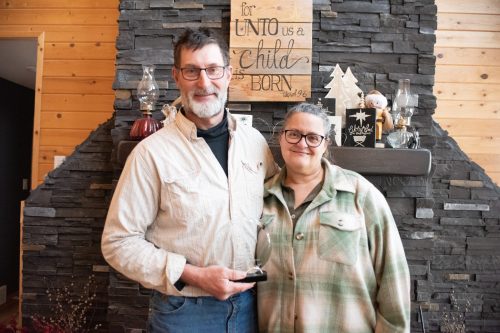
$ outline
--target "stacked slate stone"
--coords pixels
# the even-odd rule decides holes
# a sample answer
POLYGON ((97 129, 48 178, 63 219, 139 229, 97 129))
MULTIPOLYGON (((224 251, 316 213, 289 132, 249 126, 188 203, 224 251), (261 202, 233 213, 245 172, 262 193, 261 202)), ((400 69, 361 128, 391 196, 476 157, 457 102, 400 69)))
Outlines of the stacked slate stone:
MULTIPOLYGON (((23 325, 28 327, 32 316, 44 316, 48 318, 54 315, 54 308, 61 305, 69 317, 73 310, 67 300, 55 300, 56 296, 63 293, 55 290, 67 288, 73 296, 78 296, 92 275, 95 282, 90 287, 97 294, 88 315, 89 327, 100 326, 102 331, 107 331, 108 284, 109 268, 102 257, 100 249, 100 240, 112 190, 114 177, 111 156, 113 146, 110 132, 114 125, 114 119, 110 119, 89 135, 87 140, 77 147, 75 152, 59 167, 48 174, 43 184, 34 190, 25 202, 23 235, 22 278, 23 293, 22 302, 23 325)), ((72 303, 82 308, 86 305, 76 300, 72 303)))
MULTIPOLYGON (((435 63, 434 50, 437 8, 434 0, 374 0, 370 1, 314 0, 312 88, 312 103, 323 97, 329 92, 324 87, 330 80, 329 75, 337 62, 344 70, 349 67, 359 81, 358 86, 365 92, 375 88, 391 99, 399 79, 410 78, 413 92, 419 93, 419 105, 411 122, 420 133, 423 147, 431 150, 433 157, 432 171, 428 177, 366 176, 387 197, 403 240, 410 267, 412 288, 412 331, 421 333, 423 325, 427 332, 453 331, 465 324, 469 332, 500 331, 500 241, 500 190, 483 171, 462 152, 454 140, 431 119, 437 101, 433 93, 435 63)), ((155 0, 122 0, 120 4, 119 34, 117 39, 115 119, 114 127, 111 131, 115 148, 119 141, 126 140, 132 123, 140 114, 135 90, 142 74, 141 63, 156 64, 156 79, 162 91, 155 110, 179 96, 170 74, 173 63, 172 42, 185 27, 207 27, 216 29, 229 39, 230 2, 219 0, 193 1, 155 0)), ((69 161, 49 177, 48 181, 29 198, 25 238, 29 245, 56 246, 61 227, 65 248, 41 257, 40 263, 25 253, 25 263, 30 269, 24 279, 29 288, 25 290, 29 305, 24 305, 28 316, 44 303, 40 277, 58 270, 89 273, 94 264, 101 270, 103 263, 95 231, 101 230, 105 208, 99 205, 92 207, 83 206, 89 199, 82 188, 69 199, 39 191, 53 191, 55 176, 71 174, 70 164, 88 168, 92 163, 74 162, 69 161), (88 218, 92 227, 86 227, 73 238, 65 227, 80 227, 88 218), (83 245, 90 245, 92 255, 82 257, 83 245), (75 206, 68 209, 60 206, 65 199, 75 206), (83 233, 92 228, 92 237, 83 233), (64 216, 71 213, 79 216, 64 216)), ((148 309, 148 291, 110 269, 108 294, 102 296, 104 304, 109 296, 108 327, 110 332, 139 332, 144 330, 148 309)), ((280 102, 229 103, 234 113, 252 113, 254 125, 272 142, 289 104, 280 102)), ((98 162, 90 173, 108 175, 110 171, 101 169, 98 162)), ((115 164, 115 181, 120 174, 120 165, 115 164)), ((36 255, 43 253, 35 248, 32 252, 36 255)), ((75 184, 69 178, 66 184, 75 184)), ((155 117, 162 118, 157 111, 155 117)))

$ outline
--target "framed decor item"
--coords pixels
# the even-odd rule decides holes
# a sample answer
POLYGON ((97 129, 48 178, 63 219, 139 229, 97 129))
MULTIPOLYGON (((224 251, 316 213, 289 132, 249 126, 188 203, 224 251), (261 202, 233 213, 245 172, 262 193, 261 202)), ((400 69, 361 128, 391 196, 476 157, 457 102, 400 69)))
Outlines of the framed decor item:
POLYGON ((376 116, 376 108, 357 108, 355 109, 346 109, 346 128, 345 126, 346 137, 345 146, 360 147, 369 147, 374 148, 376 140, 375 132, 376 116))
POLYGON ((331 126, 331 130, 335 132, 334 141, 335 139, 336 145, 337 146, 342 146, 341 138, 342 136, 342 117, 340 116, 328 116, 331 126))

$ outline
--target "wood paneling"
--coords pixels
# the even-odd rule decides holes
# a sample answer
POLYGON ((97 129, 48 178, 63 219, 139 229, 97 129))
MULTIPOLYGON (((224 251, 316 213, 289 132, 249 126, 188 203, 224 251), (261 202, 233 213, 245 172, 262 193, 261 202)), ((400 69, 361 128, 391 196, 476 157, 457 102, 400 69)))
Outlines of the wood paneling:
POLYGON ((469 0, 436 0, 436 4, 438 7, 438 16, 442 13, 468 13, 491 14, 500 15, 500 8, 498 0, 477 0, 473 1, 469 0))
MULTIPOLYGON (((56 111, 74 111, 97 112, 102 112, 106 113, 113 105, 114 99, 114 95, 102 95, 68 94, 44 94, 42 97, 42 113, 47 110, 56 111)), ((109 116, 113 112, 107 112, 109 116)))
MULTIPOLYGON (((439 99, 444 100, 464 100, 469 101, 473 100, 480 101, 499 101, 498 93, 500 88, 500 84, 483 84, 471 83, 465 84, 461 82, 436 82, 434 89, 434 93, 436 94, 439 104, 439 99)), ((462 73, 456 73, 458 81, 460 78, 462 73)))
POLYGON ((73 148, 77 145, 83 142, 92 130, 70 129, 41 129, 40 144, 42 146, 52 146, 71 147, 73 148))
POLYGON ((34 130, 33 148, 32 183, 34 187, 43 181, 43 175, 52 168, 54 155, 68 155, 73 151, 74 147, 84 141, 90 132, 107 119, 111 117, 113 112, 114 92, 112 88, 115 72, 115 43, 118 31, 119 0, 0 0, 0 36, 17 35, 21 32, 44 35, 44 42, 40 50, 44 51, 43 63, 37 66, 40 76, 40 82, 37 88, 40 93, 39 110, 35 117, 39 127, 34 130))
POLYGON ((9 9, 15 8, 16 9, 35 9, 58 8, 84 8, 99 9, 99 8, 106 9, 117 9, 118 3, 116 0, 79 0, 75 1, 61 0, 49 0, 51 1, 43 0, 2 0, 0 3, 0 9, 4 8, 9 9))
POLYGON ((80 76, 103 77, 109 77, 114 75, 114 60, 45 60, 45 66, 44 77, 57 76, 66 76, 75 77, 80 76))
POLYGON ((436 67, 436 81, 443 82, 455 82, 459 79, 461 83, 484 83, 488 84, 493 83, 497 84, 500 83, 500 67, 489 67, 485 65, 474 66, 466 65, 444 65, 436 67), (455 76, 457 73, 461 73, 460 77, 455 76))
POLYGON ((500 49, 463 48, 451 48, 435 46, 436 62, 438 69, 443 65, 450 65, 491 66, 500 63, 500 49))
POLYGON ((469 156, 475 161, 479 164, 483 166, 484 168, 488 168, 491 171, 500 173, 500 156, 495 154, 470 154, 469 156))
POLYGON ((49 163, 40 163, 38 170, 38 173, 37 178, 40 179, 40 183, 43 182, 44 179, 47 173, 51 171, 54 167, 53 166, 53 162, 49 163))
POLYGON ((479 164, 496 183, 500 184, 500 171, 498 166, 500 162, 500 93, 500 2, 496 0, 436 0, 438 11, 438 24, 437 39, 435 51, 437 64, 434 91, 437 98, 437 106, 434 118, 457 142, 465 153, 474 161, 479 164))
POLYGON ((468 118, 464 119, 450 118, 438 118, 437 121, 441 124, 442 128, 451 132, 455 133, 454 138, 456 135, 463 136, 470 136, 474 137, 489 136, 494 136, 500 134, 500 119, 494 119, 496 120, 491 119, 487 120, 488 126, 484 126, 485 122, 485 119, 468 118))
POLYGON ((21 29, 25 29, 26 31, 41 32, 45 32, 45 42, 50 42, 115 42, 117 34, 117 24, 110 26, 96 26, 74 25, 32 25, 24 27, 21 27, 17 25, 0 25, 0 29, 3 31, 18 31, 21 29))
POLYGON ((437 30, 436 33, 438 45, 441 47, 454 47, 459 48, 463 47, 480 48, 497 48, 500 43, 500 32, 489 32, 467 31, 441 31, 437 30))
POLYGON ((73 151, 73 147, 55 146, 41 146, 40 149, 40 162, 45 164, 49 163, 53 163, 54 159, 54 156, 66 156, 70 155, 73 151))
POLYGON ((465 152, 473 151, 473 154, 482 154, 499 155, 493 153, 498 151, 498 147, 500 147, 500 138, 497 136, 462 136, 454 136, 454 138, 460 146, 465 152))
POLYGON ((33 10, 29 9, 22 10, 16 9, 3 9, 0 13, 0 21, 6 24, 19 25, 44 24, 53 24, 56 22, 59 24, 67 24, 71 25, 75 24, 86 25, 111 25, 116 23, 119 14, 118 10, 112 9, 44 9, 46 8, 33 10))
POLYGON ((54 42, 46 44, 45 57, 47 60, 62 59, 79 59, 108 60, 114 58, 116 50, 115 43, 109 42, 81 43, 61 43, 54 42))
POLYGON ((500 31, 500 21, 497 15, 493 15, 473 14, 469 13, 465 14, 443 13, 438 16, 438 29, 447 30, 457 30, 480 31, 500 31))
POLYGON ((43 82, 44 91, 46 94, 57 93, 73 93, 77 91, 81 94, 94 94, 98 95, 107 94, 114 94, 112 87, 113 79, 109 77, 90 77, 92 78, 84 77, 44 77, 43 82))
POLYGON ((458 119, 465 118, 473 118, 486 120, 491 119, 500 119, 500 103, 497 101, 487 102, 489 101, 479 101, 439 100, 436 110, 436 114, 434 118, 440 119, 441 118, 454 118, 458 119))
POLYGON ((41 127, 49 129, 68 129, 77 128, 93 130, 96 127, 95 124, 102 123, 106 121, 109 118, 106 114, 98 112, 43 112, 41 116, 41 127))

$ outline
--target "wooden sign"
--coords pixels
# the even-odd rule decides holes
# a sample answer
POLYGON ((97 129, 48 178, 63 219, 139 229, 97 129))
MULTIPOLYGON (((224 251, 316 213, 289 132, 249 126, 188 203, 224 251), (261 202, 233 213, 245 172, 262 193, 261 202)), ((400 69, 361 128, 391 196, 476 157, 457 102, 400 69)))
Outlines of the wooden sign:
POLYGON ((233 76, 229 89, 229 101, 303 101, 311 96, 312 40, 312 0, 285 1, 281 0, 247 1, 231 0, 230 48, 230 63, 233 68, 233 76))
POLYGON ((375 131, 376 113, 376 109, 372 108, 361 108, 357 109, 346 109, 346 124, 345 128, 346 136, 345 146, 360 147, 375 147, 375 131))

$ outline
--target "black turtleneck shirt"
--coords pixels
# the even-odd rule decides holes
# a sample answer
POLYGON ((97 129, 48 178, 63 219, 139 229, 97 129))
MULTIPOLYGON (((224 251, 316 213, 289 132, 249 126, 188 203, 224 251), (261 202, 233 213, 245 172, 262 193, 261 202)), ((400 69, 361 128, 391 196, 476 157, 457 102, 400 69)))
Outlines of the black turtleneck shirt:
POLYGON ((222 167, 227 177, 228 174, 228 155, 229 135, 227 113, 228 112, 224 111, 224 115, 222 121, 217 125, 207 130, 197 129, 197 135, 205 139, 210 148, 222 167))

